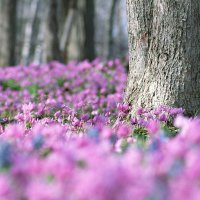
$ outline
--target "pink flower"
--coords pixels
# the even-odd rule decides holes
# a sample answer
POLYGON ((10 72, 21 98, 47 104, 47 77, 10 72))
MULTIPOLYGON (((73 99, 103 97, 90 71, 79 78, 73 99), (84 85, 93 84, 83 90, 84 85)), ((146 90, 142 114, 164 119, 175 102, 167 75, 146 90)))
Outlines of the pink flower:
POLYGON ((125 113, 128 113, 130 108, 129 105, 125 104, 118 103, 117 106, 118 111, 125 113))
POLYGON ((22 107, 24 113, 26 113, 26 114, 31 112, 34 108, 34 104, 30 103, 28 104, 24 104, 22 107))
POLYGON ((6 137, 14 139, 20 138, 24 136, 25 134, 25 129, 23 125, 24 124, 11 124, 7 126, 3 135, 5 136, 3 137, 6 137))
POLYGON ((160 121, 166 122, 167 120, 167 116, 165 114, 161 114, 159 118, 160 121))
POLYGON ((127 142, 131 144, 131 143, 135 143, 136 141, 136 139, 132 137, 128 137, 127 140, 127 142))
POLYGON ((144 110, 142 107, 139 107, 137 110, 137 114, 139 115, 143 114, 144 110))
POLYGON ((103 139, 105 139, 109 138, 112 134, 113 131, 112 130, 110 127, 104 127, 101 132, 101 135, 103 139))
POLYGON ((129 136, 130 132, 130 127, 124 124, 120 124, 117 131, 117 135, 121 138, 125 138, 129 136))
POLYGON ((10 185, 8 177, 2 176, 0 176, 0 199, 3 200, 14 199, 13 196, 14 195, 12 190, 11 189, 11 185, 10 185))
POLYGON ((174 125, 179 128, 182 128, 188 124, 188 119, 187 118, 182 116, 183 115, 180 115, 176 117, 174 121, 174 125))
POLYGON ((45 182, 43 181, 45 180, 36 180, 38 179, 34 180, 29 184, 27 188, 26 195, 27 199, 32 200, 61 200, 65 199, 64 192, 64 191, 62 188, 61 184, 60 184, 56 182, 51 183, 45 182))
POLYGON ((148 132, 150 135, 154 135, 154 134, 158 133, 158 132, 160 129, 160 125, 158 121, 156 120, 151 120, 151 121, 147 123, 147 127, 146 127, 148 132))

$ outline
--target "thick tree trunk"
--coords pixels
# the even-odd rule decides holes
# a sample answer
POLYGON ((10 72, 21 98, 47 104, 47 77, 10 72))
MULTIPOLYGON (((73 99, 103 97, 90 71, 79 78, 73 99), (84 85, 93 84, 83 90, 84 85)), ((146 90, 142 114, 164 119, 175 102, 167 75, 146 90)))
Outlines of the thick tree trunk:
POLYGON ((127 11, 129 19, 129 42, 130 64, 130 69, 126 93, 125 101, 132 105, 132 115, 138 106, 147 107, 151 108, 161 105, 177 106, 185 108, 188 114, 200 114, 200 0, 127 0, 127 11))

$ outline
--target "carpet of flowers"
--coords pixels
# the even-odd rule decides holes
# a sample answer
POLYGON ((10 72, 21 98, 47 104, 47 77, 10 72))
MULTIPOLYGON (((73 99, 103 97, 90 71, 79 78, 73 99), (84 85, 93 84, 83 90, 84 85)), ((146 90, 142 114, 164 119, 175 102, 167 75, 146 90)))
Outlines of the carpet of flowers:
POLYGON ((134 200, 162 200, 166 199, 175 200, 200 200, 200 120, 196 118, 190 119, 183 117, 183 109, 163 106, 150 110, 138 108, 135 118, 128 118, 130 107, 123 103, 123 94, 127 77, 125 68, 119 59, 103 63, 98 60, 92 62, 84 61, 79 63, 73 62, 66 65, 55 62, 38 66, 37 65, 9 67, 0 69, 0 200, 134 200))

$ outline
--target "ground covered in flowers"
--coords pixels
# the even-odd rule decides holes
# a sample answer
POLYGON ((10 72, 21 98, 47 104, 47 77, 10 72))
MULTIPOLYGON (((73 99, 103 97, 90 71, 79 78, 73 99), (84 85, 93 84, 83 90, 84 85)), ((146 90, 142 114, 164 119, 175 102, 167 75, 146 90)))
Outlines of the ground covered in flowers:
POLYGON ((184 110, 180 108, 171 108, 164 106, 151 110, 138 108, 137 115, 133 118, 128 117, 130 107, 123 103, 123 94, 127 77, 126 70, 119 59, 105 63, 96 60, 91 63, 84 61, 79 63, 73 62, 66 65, 55 62, 38 66, 34 65, 0 69, 0 200, 134 200, 159 200, 168 199, 177 200, 192 199, 196 200, 200 199, 200 165, 199 161, 200 151, 200 119, 188 119, 182 116, 184 110))

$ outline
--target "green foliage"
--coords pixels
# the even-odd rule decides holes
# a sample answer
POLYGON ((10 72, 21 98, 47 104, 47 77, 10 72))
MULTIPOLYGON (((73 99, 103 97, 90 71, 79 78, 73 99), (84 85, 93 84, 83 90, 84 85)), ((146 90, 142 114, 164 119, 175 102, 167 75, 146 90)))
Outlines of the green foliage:
POLYGON ((105 73, 104 76, 107 80, 112 80, 112 75, 108 73, 105 73))
POLYGON ((128 149, 129 145, 130 144, 126 141, 128 140, 123 140, 122 144, 121 145, 122 152, 124 152, 128 149))
POLYGON ((132 136, 136 138, 139 145, 144 146, 145 145, 148 138, 148 134, 146 129, 142 127, 137 127, 139 128, 135 128, 132 134, 132 136))
POLYGON ((31 127, 31 123, 30 122, 26 122, 25 125, 26 129, 30 129, 31 127))
POLYGON ((85 168, 87 165, 85 161, 83 160, 78 160, 77 163, 78 167, 81 168, 85 168))
POLYGON ((56 83, 59 87, 63 87, 66 80, 65 78, 61 77, 60 77, 56 80, 56 83))
POLYGON ((84 86, 83 85, 79 85, 81 86, 75 88, 74 91, 74 93, 78 93, 83 91, 84 90, 84 86))
POLYGON ((51 155, 49 154, 53 151, 52 150, 51 148, 46 148, 41 152, 40 156, 43 157, 47 157, 49 155, 51 155))
POLYGON ((3 118, 12 119, 13 117, 13 112, 9 110, 5 110, 4 112, 0 113, 0 117, 3 118))
POLYGON ((167 125, 166 123, 165 126, 164 124, 162 128, 164 132, 167 137, 174 137, 178 134, 179 130, 180 129, 175 128, 177 127, 167 125))
POLYGON ((51 174, 47 176, 47 182, 50 183, 54 181, 55 179, 54 175, 51 174))
POLYGON ((30 94, 32 94, 34 97, 35 99, 38 95, 38 91, 40 88, 38 85, 34 84, 27 86, 27 88, 30 94))
POLYGON ((112 94, 116 92, 115 86, 110 84, 110 85, 107 86, 107 94, 112 94))
POLYGON ((2 85, 3 89, 8 89, 8 88, 12 90, 20 91, 21 89, 21 87, 15 80, 11 79, 7 79, 9 80, 4 80, 2 81, 2 85))

